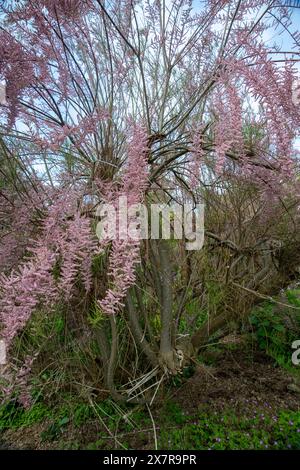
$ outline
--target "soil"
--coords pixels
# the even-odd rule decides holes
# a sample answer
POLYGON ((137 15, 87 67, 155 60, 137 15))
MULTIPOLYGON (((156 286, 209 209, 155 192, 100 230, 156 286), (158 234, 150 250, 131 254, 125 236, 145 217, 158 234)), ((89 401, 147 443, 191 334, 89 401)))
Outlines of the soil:
POLYGON ((290 386, 294 381, 293 377, 284 370, 275 365, 273 360, 260 351, 246 352, 239 350, 227 351, 217 360, 217 366, 212 367, 198 366, 195 373, 174 395, 175 400, 187 413, 192 415, 203 406, 207 407, 220 412, 229 407, 235 410, 237 414, 246 412, 252 408, 262 406, 278 410, 288 409, 295 411, 300 409, 300 394, 289 390, 290 386))

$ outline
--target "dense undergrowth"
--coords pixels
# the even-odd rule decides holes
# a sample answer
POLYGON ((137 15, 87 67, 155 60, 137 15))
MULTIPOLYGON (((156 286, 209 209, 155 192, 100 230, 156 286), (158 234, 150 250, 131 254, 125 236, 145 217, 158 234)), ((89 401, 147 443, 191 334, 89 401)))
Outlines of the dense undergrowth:
MULTIPOLYGON (((2 432, 18 430, 31 429, 36 426, 40 430, 37 444, 43 448, 76 449, 153 448, 156 440, 157 449, 169 449, 174 450, 187 449, 191 450, 212 449, 220 450, 227 449, 300 449, 300 411, 284 410, 277 412, 269 408, 267 403, 261 408, 257 408, 247 415, 240 415, 230 408, 226 409, 221 413, 204 408, 192 416, 187 413, 172 400, 160 409, 160 417, 156 422, 155 433, 152 427, 151 420, 147 410, 125 409, 117 408, 109 399, 98 404, 89 405, 70 401, 67 405, 61 405, 50 408, 42 403, 37 403, 29 410, 20 409, 11 404, 1 408, 0 415, 0 428, 2 432), (80 428, 93 427, 98 422, 101 429, 89 435, 90 442, 80 434, 80 428), (109 428, 110 434, 103 426, 103 422, 109 428)), ((15 443, 11 442, 12 448, 15 443)), ((13 431, 10 436, 14 436, 13 431)))
POLYGON ((275 359, 277 364, 290 370, 294 370, 295 368, 291 360, 292 356, 291 351, 291 344, 299 339, 300 325, 300 289, 288 289, 282 297, 283 302, 278 304, 269 301, 254 309, 250 317, 250 323, 253 327, 253 334, 254 338, 257 343, 259 348, 275 359))
MULTIPOLYGON (((37 429, 36 440, 30 444, 39 448, 86 449, 141 448, 182 449, 300 449, 300 409, 293 405, 290 410, 288 399, 281 409, 254 394, 252 398, 238 397, 241 401, 238 408, 231 400, 225 400, 223 408, 215 409, 214 400, 199 404, 192 410, 185 410, 184 404, 176 402, 176 394, 197 372, 197 367, 204 366, 212 376, 219 359, 228 353, 236 360, 242 347, 250 362, 255 351, 261 351, 266 362, 266 375, 269 370, 280 369, 290 376, 294 382, 299 383, 299 370, 291 361, 291 344, 300 334, 300 316, 295 308, 300 306, 299 289, 289 289, 277 302, 267 301, 254 308, 248 323, 236 325, 236 338, 243 338, 243 342, 223 342, 215 336, 200 354, 195 364, 186 368, 182 376, 173 378, 163 389, 158 404, 151 409, 141 406, 117 404, 103 393, 97 395, 89 393, 78 395, 72 387, 75 381, 70 369, 45 371, 32 379, 33 405, 27 411, 15 399, 0 407, 0 431, 5 441, 10 440, 9 445, 17 447, 21 445, 18 437, 20 432, 33 429, 37 429), (52 380, 52 394, 48 390, 52 380)), ((63 335, 64 325, 61 316, 57 315, 47 328, 53 332, 54 345, 66 350, 72 364, 81 364, 81 374, 84 367, 85 356, 71 347, 66 348, 67 337, 63 335)), ((35 340, 43 337, 38 321, 29 328, 36 328, 35 340)), ((93 352, 93 345, 88 346, 93 352)))

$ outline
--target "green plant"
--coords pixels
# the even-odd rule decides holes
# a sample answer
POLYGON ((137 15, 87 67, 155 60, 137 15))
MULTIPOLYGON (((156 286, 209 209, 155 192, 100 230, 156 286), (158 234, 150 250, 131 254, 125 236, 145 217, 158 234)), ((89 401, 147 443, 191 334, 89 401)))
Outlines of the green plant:
POLYGON ((75 408, 73 416, 73 421, 76 427, 79 427, 94 415, 93 411, 89 405, 87 404, 80 404, 75 408))
POLYGON ((169 422, 169 421, 176 424, 184 424, 187 420, 188 419, 181 407, 176 403, 171 400, 169 400, 163 408, 162 411, 162 417, 165 423, 169 422))
POLYGON ((7 429, 17 429, 29 426, 35 423, 42 421, 46 417, 50 415, 51 413, 50 409, 45 405, 39 402, 34 404, 29 410, 26 410, 19 405, 16 401, 12 400, 6 404, 5 404, 0 407, 0 431, 7 429))
POLYGON ((182 450, 180 449, 195 450, 211 449, 218 450, 240 450, 253 449, 257 450, 282 449, 300 449, 300 412, 284 411, 280 412, 277 416, 269 416, 263 413, 263 410, 257 410, 253 416, 237 416, 232 410, 226 410, 222 415, 215 413, 199 413, 199 416, 193 417, 193 422, 189 422, 179 426, 176 426, 170 422, 162 428, 159 438, 159 449, 182 450))
MULTIPOLYGON (((293 341, 299 339, 300 331, 299 311, 293 309, 291 314, 288 307, 283 310, 279 310, 275 304, 271 302, 266 302, 252 311, 250 318, 250 322, 254 329, 254 336, 257 341, 259 348, 266 351, 272 357, 273 357, 280 366, 291 367, 291 356, 292 352, 291 347, 293 341)), ((300 308, 300 303, 299 298, 294 291, 287 291, 286 296, 287 300, 292 306, 300 308)))
POLYGON ((69 422, 69 418, 66 416, 50 424, 46 430, 41 433, 41 437, 42 441, 50 441, 57 440, 60 436, 62 433, 64 426, 66 426, 69 422))

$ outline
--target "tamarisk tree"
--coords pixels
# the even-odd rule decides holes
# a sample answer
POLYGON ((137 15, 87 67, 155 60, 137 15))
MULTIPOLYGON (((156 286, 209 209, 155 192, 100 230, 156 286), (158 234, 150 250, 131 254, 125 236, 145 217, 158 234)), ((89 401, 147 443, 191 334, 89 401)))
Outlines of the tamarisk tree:
POLYGON ((96 338, 101 352, 101 369, 107 386, 115 399, 135 401, 154 399, 137 386, 121 395, 114 383, 118 364, 123 363, 131 380, 143 375, 142 384, 151 391, 151 380, 178 373, 208 339, 238 313, 232 306, 214 310, 199 330, 191 317, 189 330, 182 335, 182 318, 189 322, 186 306, 190 299, 207 299, 205 258, 211 253, 214 269, 209 278, 224 284, 231 296, 239 279, 246 279, 242 287, 249 297, 263 282, 268 295, 268 279, 274 275, 274 240, 285 240, 281 223, 285 223, 289 233, 297 228, 298 164, 295 146, 300 120, 300 106, 292 99, 300 53, 300 36, 293 25, 293 10, 273 1, 259 0, 130 0, 22 0, 18 2, 7 0, 1 5, 0 54, 0 77, 6 88, 6 99, 1 105, 0 210, 1 263, 0 302, 1 333, 10 353, 10 362, 14 365, 13 344, 36 311, 49 318, 58 303, 71 304, 84 297, 86 301, 81 306, 89 333, 96 338), (122 195, 131 204, 204 202, 206 206, 206 251, 193 254, 185 250, 185 241, 113 239, 98 240, 96 236, 97 206, 104 202, 115 206, 122 195), (287 38, 288 49, 267 39, 274 32, 287 38), (124 336, 129 343, 130 359, 122 358, 124 336), (92 327, 88 320, 92 308, 94 313, 92 327))

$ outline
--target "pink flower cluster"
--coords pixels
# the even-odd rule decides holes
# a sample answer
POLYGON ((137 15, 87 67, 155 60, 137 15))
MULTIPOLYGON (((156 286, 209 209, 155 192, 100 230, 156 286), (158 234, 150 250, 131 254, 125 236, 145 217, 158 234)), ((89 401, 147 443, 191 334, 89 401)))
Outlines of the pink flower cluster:
POLYGON ((52 270, 56 259, 56 255, 46 248, 40 248, 36 250, 35 255, 32 260, 22 265, 17 272, 12 272, 9 276, 1 275, 0 280, 0 318, 3 329, 1 333, 8 347, 18 332, 22 330, 31 316, 32 312, 36 309, 42 299, 45 306, 49 306, 56 297, 57 291, 52 274, 52 270))
MULTIPOLYGON (((108 275, 111 283, 111 286, 106 294, 105 298, 98 302, 104 313, 109 314, 117 313, 123 305, 123 301, 130 286, 134 285, 135 279, 135 269, 140 260, 139 241, 128 238, 125 240, 113 239, 111 254, 110 254, 108 275)), ((144 195, 148 185, 148 164, 147 160, 148 152, 148 144, 146 128, 136 125, 132 128, 130 140, 128 143, 128 161, 123 175, 120 189, 115 194, 115 201, 121 196, 126 196, 128 205, 139 203, 143 201, 144 195)), ((128 220, 128 224, 132 221, 128 220)))
POLYGON ((52 15, 62 15, 68 18, 74 18, 79 17, 86 11, 88 4, 88 0, 41 0, 41 2, 48 10, 52 15))
POLYGON ((214 100, 214 108, 216 112, 216 122, 214 127, 215 135, 216 172, 217 174, 221 173, 224 166, 227 151, 237 149, 241 158, 243 155, 243 139, 242 132, 243 122, 242 118, 243 116, 241 100, 238 93, 238 88, 228 80, 221 82, 219 82, 214 100))
POLYGON ((108 110, 104 109, 99 109, 92 114, 84 117, 82 119, 78 118, 78 123, 75 125, 68 125, 66 124, 61 127, 49 124, 49 131, 46 138, 42 138, 34 135, 33 141, 41 148, 56 151, 61 147, 68 138, 72 138, 72 141, 75 147, 79 147, 81 144, 85 143, 87 139, 97 132, 100 122, 109 119, 110 116, 108 110))
POLYGON ((95 250, 95 240, 92 235, 90 221, 76 209, 76 192, 66 189, 61 191, 49 208, 48 213, 43 223, 42 231, 38 239, 33 241, 28 249, 31 254, 30 259, 22 262, 17 270, 13 270, 9 275, 2 274, 0 278, 0 321, 2 325, 2 330, 1 334, 9 346, 14 338, 24 327, 34 311, 40 306, 46 312, 50 310, 54 303, 62 297, 67 299, 71 296, 73 287, 80 275, 86 290, 91 288, 91 270, 92 256, 95 250), (60 266, 60 272, 55 280, 54 269, 58 262, 60 266))
POLYGON ((0 42, 1 46, 0 51, 0 79, 5 80, 6 86, 6 101, 8 102, 8 106, 0 106, 0 111, 7 113, 9 125, 13 124, 17 115, 19 107, 19 100, 24 89, 33 83, 34 79, 33 67, 29 55, 18 41, 11 36, 8 32, 1 30, 0 33, 0 42))

